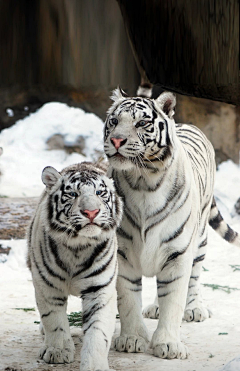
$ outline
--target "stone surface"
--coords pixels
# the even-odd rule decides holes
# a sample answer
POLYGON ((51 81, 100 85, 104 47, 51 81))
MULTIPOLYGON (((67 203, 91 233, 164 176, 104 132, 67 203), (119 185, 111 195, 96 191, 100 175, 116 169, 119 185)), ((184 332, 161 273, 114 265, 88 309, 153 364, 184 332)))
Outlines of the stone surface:
POLYGON ((38 202, 38 198, 34 198, 0 198, 0 239, 8 240, 13 238, 14 239, 22 239, 26 237, 26 231, 32 217, 36 208, 38 202))
POLYGON ((236 163, 239 163, 240 139, 240 108, 229 104, 203 99, 184 96, 177 94, 177 102, 175 118, 176 122, 193 124, 203 131, 204 133, 213 145, 216 152, 216 160, 217 164, 230 158, 236 163))

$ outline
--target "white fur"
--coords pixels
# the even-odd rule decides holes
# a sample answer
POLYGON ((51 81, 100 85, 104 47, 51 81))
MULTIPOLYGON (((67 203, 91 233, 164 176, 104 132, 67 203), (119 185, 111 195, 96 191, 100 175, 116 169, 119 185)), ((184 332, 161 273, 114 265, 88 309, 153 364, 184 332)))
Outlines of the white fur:
MULTIPOLYGON (((40 356, 46 363, 68 363, 74 361, 74 345, 71 337, 66 312, 68 295, 82 296, 83 301, 83 316, 86 316, 82 327, 85 333, 81 352, 80 371, 88 371, 105 370, 109 369, 107 357, 115 324, 116 308, 116 293, 115 284, 117 273, 117 249, 116 228, 120 221, 121 213, 121 203, 115 192, 112 181, 108 179, 102 171, 90 164, 85 164, 83 169, 80 164, 69 167, 59 174, 54 168, 48 167, 44 169, 42 177, 47 189, 43 194, 29 231, 28 243, 29 247, 28 256, 28 261, 32 274, 37 303, 45 335, 44 344, 40 351, 40 356), (64 200, 70 199, 71 205, 71 211, 66 218, 58 214, 58 218, 70 229, 72 221, 72 215, 76 215, 82 228, 76 235, 52 228, 49 217, 49 202, 55 207, 55 199, 56 195, 64 200), (98 173, 98 179, 93 179, 93 183, 70 182, 66 170, 69 169, 75 171, 76 176, 80 176, 85 167, 98 173), (112 192, 111 201, 108 201, 108 208, 102 198, 96 192, 104 180, 108 192, 112 192), (94 221, 100 226, 87 224, 90 220, 81 214, 80 210, 95 210, 99 208, 99 212, 94 221), (115 224, 109 229, 103 230, 100 224, 111 219, 109 208, 112 208, 115 224), (67 195, 60 191, 62 182, 72 189, 67 188, 67 195), (72 199, 69 197, 71 192, 78 192, 78 196, 72 199), (119 207, 117 212, 116 206, 117 202, 119 207), (81 184, 80 189, 77 184, 81 184)), ((54 221, 57 214, 53 212, 54 221)))
POLYGON ((200 291, 199 277, 206 249, 207 227, 213 195, 214 176, 215 170, 214 151, 210 143, 200 130, 192 126, 175 124, 173 118, 176 99, 172 93, 162 93, 157 100, 151 100, 157 114, 156 118, 148 99, 139 103, 139 99, 119 97, 109 109, 105 127, 105 140, 104 147, 111 165, 109 175, 113 177, 117 191, 124 201, 124 210, 122 222, 118 233, 119 265, 119 273, 117 282, 118 306, 121 322, 121 335, 116 340, 115 346, 118 351, 139 352, 143 351, 150 340, 142 318, 141 307, 141 276, 157 276, 158 301, 144 311, 145 316, 159 318, 158 327, 154 333, 150 344, 155 355, 161 358, 186 358, 189 350, 180 342, 180 325, 183 317, 187 320, 203 321, 212 314, 203 306, 200 291), (122 138, 125 143, 116 150, 110 138, 122 138), (116 125, 108 124, 113 117, 119 121, 116 125), (145 126, 141 126, 142 120, 146 121, 145 126), (144 137, 148 138, 144 145, 144 137))

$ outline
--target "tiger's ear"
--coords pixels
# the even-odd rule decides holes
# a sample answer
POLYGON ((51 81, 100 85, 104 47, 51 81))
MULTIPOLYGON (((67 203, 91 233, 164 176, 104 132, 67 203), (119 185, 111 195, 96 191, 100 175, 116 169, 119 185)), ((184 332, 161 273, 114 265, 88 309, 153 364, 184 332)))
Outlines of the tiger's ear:
POLYGON ((42 181, 46 186, 49 190, 54 186, 61 177, 60 173, 54 168, 50 166, 48 166, 44 168, 42 174, 42 181))
POLYGON ((175 95, 170 92, 163 92, 163 93, 159 95, 159 96, 156 100, 158 104, 158 105, 165 114, 170 118, 172 118, 175 113, 175 111, 174 109, 176 105, 176 99, 175 95))
POLYGON ((115 102, 119 100, 122 100, 128 97, 129 97, 119 86, 117 89, 113 90, 112 94, 110 98, 115 102))

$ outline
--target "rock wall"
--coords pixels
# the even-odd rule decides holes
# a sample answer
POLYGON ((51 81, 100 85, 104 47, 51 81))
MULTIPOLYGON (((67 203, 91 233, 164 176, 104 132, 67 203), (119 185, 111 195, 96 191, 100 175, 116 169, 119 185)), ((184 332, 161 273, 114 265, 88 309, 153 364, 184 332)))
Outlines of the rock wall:
POLYGON ((200 128, 215 147, 217 164, 228 159, 228 158, 232 159, 235 163, 239 163, 240 141, 240 108, 229 104, 214 101, 205 99, 195 98, 177 94, 177 104, 175 118, 176 122, 189 123, 193 124, 200 128))

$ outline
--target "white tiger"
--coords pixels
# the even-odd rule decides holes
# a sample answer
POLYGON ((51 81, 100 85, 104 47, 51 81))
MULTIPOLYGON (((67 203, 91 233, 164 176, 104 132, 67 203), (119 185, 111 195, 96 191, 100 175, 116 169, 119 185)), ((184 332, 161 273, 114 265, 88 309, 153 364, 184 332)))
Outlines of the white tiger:
POLYGON ((118 351, 142 352, 149 341, 148 333, 142 318, 141 301, 141 283, 142 275, 149 277, 156 276, 157 282, 158 305, 149 306, 144 315, 159 319, 158 326, 152 337, 151 344, 154 355, 163 358, 185 358, 189 355, 186 346, 180 342, 180 325, 183 317, 188 321, 202 321, 210 316, 210 312, 202 305, 199 278, 207 244, 207 222, 228 241, 240 245, 240 237, 223 220, 216 206, 213 196, 215 167, 214 152, 211 144, 200 130, 192 125, 176 124, 173 118, 176 101, 173 94, 166 92, 161 94, 156 100, 138 97, 130 98, 120 89, 115 89, 112 98, 114 102, 108 111, 104 134, 104 147, 111 166, 109 174, 114 179, 116 190, 123 200, 124 206, 122 223, 118 230, 119 273, 117 283, 118 303, 121 325, 121 335, 116 339, 115 346, 118 351))
POLYGON ((60 173, 52 167, 46 167, 42 174, 42 180, 47 189, 43 193, 28 232, 28 265, 32 273, 33 282, 35 289, 36 300, 45 335, 44 345, 40 351, 40 356, 46 363, 68 363, 74 361, 74 345, 70 332, 66 311, 68 295, 74 295, 82 298, 83 318, 83 331, 84 335, 81 353, 80 370, 84 371, 105 370, 109 368, 107 359, 115 324, 116 306, 117 249, 116 228, 120 222, 122 208, 120 199, 115 193, 113 183, 106 175, 103 167, 84 162, 64 168, 60 173))

